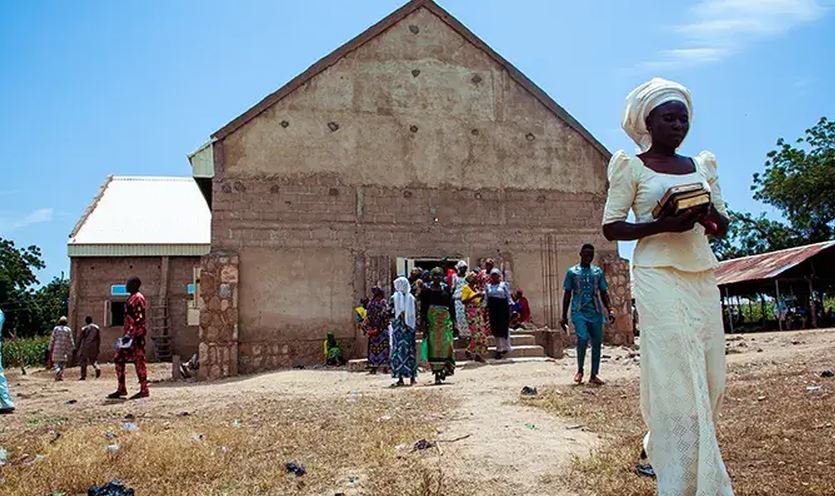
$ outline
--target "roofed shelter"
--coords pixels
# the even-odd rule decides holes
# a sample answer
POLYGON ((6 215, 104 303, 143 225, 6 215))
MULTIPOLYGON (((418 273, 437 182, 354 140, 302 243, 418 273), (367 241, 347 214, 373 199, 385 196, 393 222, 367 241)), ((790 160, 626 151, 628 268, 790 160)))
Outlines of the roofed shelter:
POLYGON ((613 296, 623 299, 622 343, 631 340, 627 267, 617 256, 617 245, 604 239, 600 227, 606 191, 606 166, 610 155, 600 142, 542 90, 432 0, 413 0, 318 62, 215 133, 208 143, 190 156, 194 176, 212 207, 212 253, 204 257, 200 277, 201 375, 211 378, 321 361, 321 341, 330 330, 354 357, 366 353, 354 328, 351 310, 376 284, 389 291, 394 277, 412 267, 447 260, 467 260, 472 268, 488 257, 495 258, 512 284, 526 292, 535 322, 557 327, 562 279, 567 268, 578 262, 579 246, 589 241, 626 282, 613 296))
MULTIPOLYGON (((750 306, 758 299, 762 308, 761 315, 767 314, 765 302, 766 297, 775 303, 772 310, 773 323, 764 322, 763 327, 770 325, 779 329, 796 326, 795 322, 789 322, 791 307, 796 308, 798 313, 805 314, 802 327, 821 327, 835 324, 827 320, 821 307, 827 296, 835 296, 835 240, 725 261, 717 269, 717 279, 726 307, 734 307, 733 298, 737 299, 736 307, 740 307, 740 298, 744 297, 750 306)), ((733 331, 734 319, 729 319, 729 326, 733 331)))
POLYGON ((125 286, 126 278, 134 274, 142 280, 142 291, 148 302, 149 357, 167 361, 174 355, 189 356, 198 351, 198 315, 195 297, 194 272, 199 266, 201 257, 210 251, 210 210, 194 180, 187 177, 147 177, 109 176, 105 181, 75 227, 68 242, 68 254, 71 260, 69 306, 69 324, 77 336, 88 314, 102 329, 101 359, 112 360, 114 341, 123 334, 124 305, 128 295, 125 286))

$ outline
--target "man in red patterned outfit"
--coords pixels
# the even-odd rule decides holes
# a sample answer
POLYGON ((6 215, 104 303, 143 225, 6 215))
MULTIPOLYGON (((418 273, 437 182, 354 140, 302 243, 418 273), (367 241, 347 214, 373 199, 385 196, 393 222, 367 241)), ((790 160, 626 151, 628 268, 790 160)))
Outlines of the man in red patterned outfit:
POLYGON ((125 367, 127 363, 134 363, 141 390, 129 399, 145 398, 149 396, 145 351, 146 319, 146 303, 145 298, 139 291, 141 280, 134 275, 127 279, 126 288, 130 295, 125 305, 124 328, 124 336, 122 340, 129 338, 130 346, 118 347, 114 360, 118 383, 118 390, 107 397, 111 399, 118 399, 127 395, 125 367))

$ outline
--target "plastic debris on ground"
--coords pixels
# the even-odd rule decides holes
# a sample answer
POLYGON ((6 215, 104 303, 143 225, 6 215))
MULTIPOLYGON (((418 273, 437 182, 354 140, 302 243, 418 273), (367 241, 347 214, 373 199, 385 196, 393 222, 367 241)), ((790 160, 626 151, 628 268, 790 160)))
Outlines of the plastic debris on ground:
POLYGON ((525 426, 527 428, 531 430, 537 430, 537 426, 534 424, 530 423, 526 423, 525 426))
POLYGON ((434 443, 425 439, 423 439, 416 441, 413 447, 415 451, 428 449, 434 446, 434 443))
POLYGON ((288 462, 285 466, 287 473, 294 473, 298 478, 306 474, 306 470, 303 465, 295 462, 288 462))
POLYGON ((105 451, 109 454, 114 454, 118 453, 120 449, 120 445, 116 443, 111 444, 105 447, 105 451))
POLYGON ((639 464, 641 463, 635 465, 635 473, 641 476, 647 476, 645 477, 655 478, 656 476, 655 472, 652 466, 648 464, 639 464))
POLYGON ((4 448, 0 447, 0 466, 2 466, 6 464, 8 459, 8 452, 4 448))
POLYGON ((241 428, 242 426, 242 422, 239 420, 237 419, 231 422, 231 427, 236 428, 241 428))
POLYGON ((122 425, 122 430, 128 432, 135 432, 139 431, 139 426, 136 424, 132 422, 124 422, 122 425))
POLYGON ((87 496, 135 496, 135 493, 133 489, 126 486, 122 481, 114 480, 100 486, 91 486, 87 492, 87 496))
POLYGON ((834 370, 825 370, 819 375, 823 378, 831 378, 835 377, 835 372, 832 371, 834 370))
POLYGON ((524 386, 521 391, 521 395, 524 396, 534 396, 538 395, 538 392, 536 387, 526 386, 524 386))
POLYGON ((820 391, 822 388, 822 386, 820 385, 810 385, 806 387, 806 391, 812 393, 820 391))

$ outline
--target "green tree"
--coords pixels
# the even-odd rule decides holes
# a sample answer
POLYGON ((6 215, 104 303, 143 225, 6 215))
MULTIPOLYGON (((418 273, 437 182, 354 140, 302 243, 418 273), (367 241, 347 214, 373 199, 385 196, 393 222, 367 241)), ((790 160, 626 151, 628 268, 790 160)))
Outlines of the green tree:
POLYGON ((726 239, 713 241, 714 250, 720 258, 726 259, 772 251, 812 243, 830 240, 835 236, 835 154, 835 122, 823 117, 811 128, 806 130, 804 136, 791 143, 781 138, 776 143, 777 149, 768 152, 764 172, 754 174, 752 189, 755 199, 778 208, 786 222, 768 219, 763 215, 756 217, 749 213, 731 211, 731 224, 726 239))
POLYGON ((39 288, 36 272, 45 268, 40 249, 36 246, 21 248, 16 247, 14 242, 0 238, 0 308, 4 311, 6 318, 5 332, 13 332, 20 337, 27 337, 43 333, 51 329, 59 316, 67 314, 67 305, 69 289, 69 282, 62 278, 55 278, 49 283, 39 288))

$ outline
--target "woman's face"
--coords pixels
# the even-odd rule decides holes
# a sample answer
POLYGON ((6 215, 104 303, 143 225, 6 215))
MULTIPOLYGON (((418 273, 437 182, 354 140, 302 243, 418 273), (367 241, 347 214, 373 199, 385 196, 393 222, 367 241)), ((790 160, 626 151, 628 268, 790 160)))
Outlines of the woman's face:
POLYGON ((443 274, 437 273, 433 273, 432 276, 432 282, 437 285, 438 285, 442 282, 444 278, 443 274))
POLYGON ((664 147, 674 149, 678 148, 688 134, 689 128, 689 114, 684 103, 677 101, 670 101, 659 106, 652 110, 647 118, 647 127, 652 138, 653 145, 660 145, 664 147))

